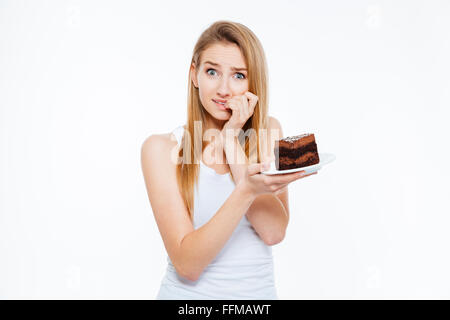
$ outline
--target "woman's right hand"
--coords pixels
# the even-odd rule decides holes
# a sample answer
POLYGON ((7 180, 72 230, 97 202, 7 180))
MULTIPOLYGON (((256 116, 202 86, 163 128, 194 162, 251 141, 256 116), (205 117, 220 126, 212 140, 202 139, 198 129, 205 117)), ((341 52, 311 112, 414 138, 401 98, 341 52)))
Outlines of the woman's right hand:
POLYGON ((296 172, 284 174, 268 175, 259 173, 268 169, 264 163, 249 164, 244 178, 242 182, 244 185, 250 192, 254 197, 264 194, 277 194, 281 192, 288 184, 296 180, 312 175, 317 174, 317 171, 313 173, 309 174, 305 174, 305 170, 296 172))

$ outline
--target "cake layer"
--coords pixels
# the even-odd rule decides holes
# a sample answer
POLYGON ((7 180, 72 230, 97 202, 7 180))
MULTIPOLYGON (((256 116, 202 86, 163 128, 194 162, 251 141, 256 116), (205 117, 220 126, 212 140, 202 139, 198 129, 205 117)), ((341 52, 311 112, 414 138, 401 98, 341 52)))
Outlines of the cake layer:
POLYGON ((294 159, 286 157, 280 157, 278 163, 276 160, 276 164, 277 170, 284 170, 304 167, 316 164, 320 162, 320 160, 318 154, 313 152, 309 152, 298 158, 294 159))
POLYGON ((317 152, 317 147, 316 143, 313 141, 301 148, 293 149, 289 148, 281 147, 278 149, 279 155, 279 157, 284 157, 297 158, 308 152, 317 152))

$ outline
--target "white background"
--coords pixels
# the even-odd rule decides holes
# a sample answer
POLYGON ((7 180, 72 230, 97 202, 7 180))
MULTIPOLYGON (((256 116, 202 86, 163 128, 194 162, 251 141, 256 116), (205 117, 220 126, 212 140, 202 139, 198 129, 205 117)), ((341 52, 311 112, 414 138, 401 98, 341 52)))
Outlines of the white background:
POLYGON ((125 1, 4 1, 0 1, 0 285, 0 298, 55 299, 154 299, 167 265, 166 253, 148 201, 140 165, 140 146, 150 134, 166 133, 185 123, 188 71, 193 48, 202 31, 216 20, 227 19, 245 24, 259 37, 267 54, 270 82, 270 114, 281 122, 285 136, 314 131, 320 152, 332 152, 338 158, 315 176, 297 181, 289 187, 291 219, 285 240, 273 247, 278 295, 282 299, 450 298, 450 233, 448 124, 450 112, 450 1, 125 1))

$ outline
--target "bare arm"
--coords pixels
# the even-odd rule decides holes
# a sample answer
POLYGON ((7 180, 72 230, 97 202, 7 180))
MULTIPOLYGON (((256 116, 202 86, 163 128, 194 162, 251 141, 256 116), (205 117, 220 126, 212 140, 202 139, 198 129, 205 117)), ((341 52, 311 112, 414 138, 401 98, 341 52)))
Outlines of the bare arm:
MULTIPOLYGON (((286 186, 281 194, 277 195, 273 194, 266 194, 258 196, 251 205, 246 215, 255 230, 262 240, 268 245, 273 245, 281 242, 284 238, 289 219, 288 202, 288 189, 286 186)), ((248 164, 248 160, 242 147, 239 142, 237 137, 233 136, 231 131, 226 132, 222 131, 221 135, 223 148, 235 180, 239 181, 245 173, 245 168, 248 164)), ((279 139, 283 135, 279 122, 275 118, 271 117, 269 119, 268 142, 267 152, 272 152, 275 139, 279 139)), ((267 158, 272 157, 268 153, 267 158)))
POLYGON ((256 232, 267 245, 275 245, 282 241, 284 238, 289 220, 289 215, 283 204, 277 195, 265 194, 257 197, 253 202, 246 215, 256 232))
MULTIPOLYGON (((259 196, 252 204, 247 213, 247 217, 250 222, 256 231, 267 245, 274 245, 280 242, 284 239, 289 220, 288 187, 286 186, 283 191, 276 194, 270 194, 259 196)), ((273 150, 275 143, 275 141, 283 137, 283 133, 280 122, 273 117, 269 117, 268 128, 268 140, 267 157, 270 158, 273 156, 273 150)))
POLYGON ((213 217, 201 227, 195 230, 189 217, 187 209, 182 199, 176 179, 176 164, 171 161, 170 156, 172 149, 177 146, 164 137, 157 135, 152 135, 143 143, 141 151, 141 164, 148 195, 156 221, 166 249, 177 271, 181 276, 193 281, 197 280, 205 268, 217 255, 226 243, 255 198, 253 194, 247 191, 243 184, 237 184, 235 189, 213 217))

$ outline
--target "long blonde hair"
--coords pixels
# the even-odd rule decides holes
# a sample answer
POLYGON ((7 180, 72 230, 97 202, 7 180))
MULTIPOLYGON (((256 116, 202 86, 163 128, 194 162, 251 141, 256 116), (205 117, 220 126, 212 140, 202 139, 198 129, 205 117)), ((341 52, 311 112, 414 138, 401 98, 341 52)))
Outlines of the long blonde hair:
MULTIPOLYGON (((249 91, 258 96, 258 101, 254 109, 253 114, 244 125, 238 139, 248 159, 256 159, 257 162, 261 162, 262 143, 259 135, 260 129, 267 129, 268 97, 268 70, 264 50, 259 40, 251 30, 240 23, 221 20, 210 25, 200 36, 194 48, 191 65, 200 66, 202 52, 212 45, 222 42, 234 43, 239 47, 247 65, 249 91), (249 140, 256 137, 257 144, 251 144, 256 146, 257 150, 250 150, 249 140)), ((189 75, 187 113, 187 121, 178 155, 181 160, 177 165, 177 182, 192 221, 194 210, 194 185, 198 188, 199 163, 196 163, 204 149, 203 132, 205 125, 205 111, 201 103, 199 95, 199 89, 194 86, 191 79, 192 68, 190 68, 189 75), (194 123, 200 121, 202 125, 202 132, 195 131, 198 136, 194 136, 194 123)), ((230 170, 231 178, 234 179, 230 170)))

